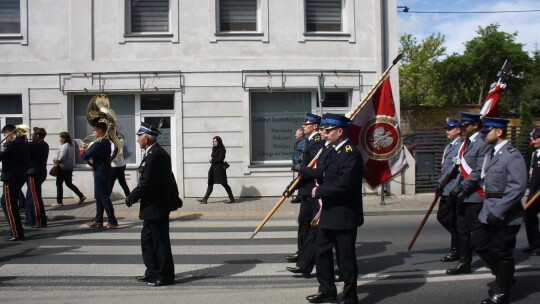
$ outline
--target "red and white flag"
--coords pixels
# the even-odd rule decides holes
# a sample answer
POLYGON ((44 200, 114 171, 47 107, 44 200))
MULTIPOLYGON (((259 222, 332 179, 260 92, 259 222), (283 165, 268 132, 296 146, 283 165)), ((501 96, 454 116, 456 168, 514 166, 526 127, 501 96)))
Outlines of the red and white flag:
POLYGON ((350 131, 350 138, 353 143, 357 144, 362 154, 364 162, 364 180, 373 188, 381 184, 390 179, 401 171, 407 164, 397 115, 393 99, 391 86, 389 78, 387 78, 352 120, 350 131))
POLYGON ((499 98, 501 92, 503 92, 506 88, 506 84, 502 83, 496 83, 494 87, 490 90, 487 96, 484 104, 480 112, 480 114, 484 117, 500 117, 497 106, 497 102, 499 98))

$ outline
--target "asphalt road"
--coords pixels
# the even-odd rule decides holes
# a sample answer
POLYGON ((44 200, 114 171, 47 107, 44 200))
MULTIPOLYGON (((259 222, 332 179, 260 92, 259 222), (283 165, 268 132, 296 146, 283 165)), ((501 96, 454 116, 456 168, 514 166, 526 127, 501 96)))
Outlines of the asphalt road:
MULTIPOLYGON (((260 219, 224 219, 175 221, 171 223, 171 234, 176 274, 176 285, 158 288, 148 287, 134 280, 134 276, 142 274, 144 270, 139 246, 140 220, 123 220, 121 229, 114 231, 97 231, 86 228, 81 220, 67 218, 51 222, 50 228, 27 230, 27 241, 11 243, 4 241, 7 236, 5 221, 0 222, 0 303, 9 303, 209 303, 307 303, 305 296, 315 293, 318 285, 314 275, 309 279, 293 277, 286 269, 285 255, 294 252, 296 245, 296 227, 293 219, 272 220, 252 241, 249 236, 260 219)), ((359 270, 358 291, 360 303, 480 303, 487 295, 488 285, 494 278, 478 258, 474 258, 472 275, 447 276, 444 271, 455 264, 438 262, 448 249, 449 235, 431 217, 411 252, 406 252, 407 245, 423 215, 395 215, 369 216, 358 234, 357 249, 359 270)), ((540 257, 524 255, 520 249, 526 246, 523 228, 518 237, 516 284, 511 293, 512 303, 540 303, 540 257)))

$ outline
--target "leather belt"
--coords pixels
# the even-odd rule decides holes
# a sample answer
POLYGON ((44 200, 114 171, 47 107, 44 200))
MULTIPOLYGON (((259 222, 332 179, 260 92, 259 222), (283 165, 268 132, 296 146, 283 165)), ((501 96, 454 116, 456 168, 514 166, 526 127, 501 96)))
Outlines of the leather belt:
POLYGON ((486 198, 502 198, 504 193, 502 192, 486 192, 486 198))

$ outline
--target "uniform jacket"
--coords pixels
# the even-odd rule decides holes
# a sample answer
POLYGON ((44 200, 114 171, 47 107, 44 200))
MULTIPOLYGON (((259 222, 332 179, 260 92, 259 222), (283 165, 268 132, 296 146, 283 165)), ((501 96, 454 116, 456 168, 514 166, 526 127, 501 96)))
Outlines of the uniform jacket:
MULTIPOLYGON (((443 161, 441 170, 441 174, 438 180, 438 183, 441 184, 449 173, 450 173, 453 167, 463 140, 462 138, 458 137, 457 140, 451 142, 445 149, 443 153, 443 161)), ((442 193, 443 196, 448 196, 451 190, 458 184, 459 180, 456 175, 452 180, 450 180, 443 190, 442 193)))
POLYGON ((109 179, 111 174, 111 164, 110 160, 111 154, 111 145, 109 140, 104 139, 94 143, 89 149, 82 153, 81 157, 85 160, 89 160, 92 159, 94 175, 95 178, 104 178, 109 179))
POLYGON ((226 154, 226 149, 222 146, 213 149, 211 156, 211 165, 208 174, 208 184, 227 184, 227 177, 226 170, 224 167, 224 162, 226 154))
POLYGON ((319 184, 322 184, 324 181, 324 173, 330 162, 334 153, 336 152, 334 147, 330 145, 325 145, 323 150, 320 155, 315 167, 313 168, 309 168, 306 166, 301 166, 299 171, 302 177, 303 178, 316 179, 319 184))
POLYGON ((44 140, 40 139, 38 140, 34 140, 28 144, 29 152, 29 167, 27 171, 27 175, 36 175, 47 176, 47 162, 49 151, 49 146, 44 140))
POLYGON ((532 153, 530 169, 531 167, 530 173, 529 194, 529 198, 528 200, 534 196, 539 190, 540 192, 540 156, 537 156, 536 150, 532 153))
MULTIPOLYGON (((324 142, 321 138, 320 134, 317 133, 309 139, 304 150, 302 154, 302 167, 307 166, 312 160, 316 156, 320 149, 324 147, 324 142)), ((300 183, 298 190, 298 195, 311 196, 311 192, 314 186, 314 178, 303 178, 300 183)))
POLYGON ((11 181, 24 183, 26 179, 26 173, 28 165, 28 148, 26 140, 24 137, 17 137, 12 141, 6 141, 0 149, 0 159, 2 162, 2 168, 1 181, 11 181))
POLYGON ((463 157, 472 169, 471 173, 469 174, 469 178, 465 179, 460 175, 461 183, 463 187, 463 193, 461 194, 460 201, 467 203, 480 203, 484 201, 484 197, 475 191, 476 186, 482 188, 481 173, 483 163, 485 156, 492 149, 492 145, 485 143, 485 137, 479 132, 476 137, 468 144, 464 151, 463 157))
POLYGON ((171 205, 175 204, 179 199, 177 185, 172 172, 171 159, 169 155, 158 143, 149 148, 139 167, 139 173, 140 175, 138 184, 126 199, 128 202, 136 202, 140 200, 140 211, 139 218, 143 220, 149 220, 168 219, 169 214, 171 209, 171 205))
POLYGON ((323 202, 323 208, 319 224, 319 227, 326 229, 341 230, 354 229, 363 224, 362 181, 363 177, 363 161, 360 151, 348 141, 331 155, 331 159, 324 173, 324 183, 317 187, 316 196, 321 198, 323 202))
POLYGON ((486 224, 486 219, 489 213, 502 220, 504 225, 520 225, 523 221, 523 208, 521 201, 526 189, 527 181, 527 171, 524 159, 520 153, 506 142, 492 158, 490 152, 487 156, 483 168, 485 183, 485 189, 487 196, 484 202, 484 205, 478 217, 481 222, 486 224), (489 197, 491 194, 498 194, 498 197, 489 197))

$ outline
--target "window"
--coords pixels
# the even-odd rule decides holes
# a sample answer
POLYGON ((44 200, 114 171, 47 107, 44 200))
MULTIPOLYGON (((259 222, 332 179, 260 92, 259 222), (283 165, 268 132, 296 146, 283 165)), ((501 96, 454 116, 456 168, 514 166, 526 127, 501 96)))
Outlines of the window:
POLYGON ((271 93, 261 92, 254 92, 250 94, 251 104, 251 161, 255 164, 269 163, 288 164, 291 162, 292 153, 295 140, 294 135, 297 129, 302 126, 306 112, 311 111, 312 92, 275 92, 271 93))
MULTIPOLYGON (((348 110, 349 104, 349 96, 348 92, 325 92, 325 96, 324 100, 322 104, 322 107, 326 109, 347 108, 348 110)), ((320 103, 319 101, 318 94, 316 95, 317 99, 317 107, 320 107, 320 103)), ((323 112, 327 112, 324 109, 323 112)))
MULTIPOLYGON (((118 128, 118 133, 124 134, 124 144, 132 151, 136 151, 136 143, 134 135, 136 131, 135 120, 135 95, 109 95, 111 106, 117 118, 118 128)), ((74 127, 73 138, 77 138, 82 139, 89 135, 94 131, 88 123, 86 116, 88 103, 95 95, 74 95, 74 127)), ((132 155, 125 161, 129 164, 136 164, 136 154, 132 152, 132 155)), ((76 159, 76 164, 86 164, 86 161, 82 160, 77 154, 76 159)))
POLYGON ((174 94, 145 94, 141 96, 141 110, 174 110, 174 94))
POLYGON ((0 34, 19 34, 21 31, 21 13, 20 0, 2 0, 0 3, 0 34))
POLYGON ((225 40, 235 40, 256 41, 269 42, 268 29, 268 12, 269 0, 208 0, 210 7, 210 16, 209 29, 211 36, 210 42, 215 42, 225 40))
POLYGON ((343 32, 342 23, 342 0, 306 0, 305 6, 305 10, 306 32, 343 32))
POLYGON ((166 32, 170 32, 169 15, 169 0, 131 0, 130 11, 130 33, 145 33, 166 32))
POLYGON ((16 125, 23 123, 22 108, 22 95, 0 95, 0 129, 7 124, 11 124, 16 125))
POLYGON ((28 17, 27 0, 0 0, 0 44, 5 43, 15 43, 25 45, 27 44, 28 29, 27 24, 28 17))
POLYGON ((257 31, 257 0, 219 0, 219 32, 236 32, 249 31, 253 32, 257 31))

